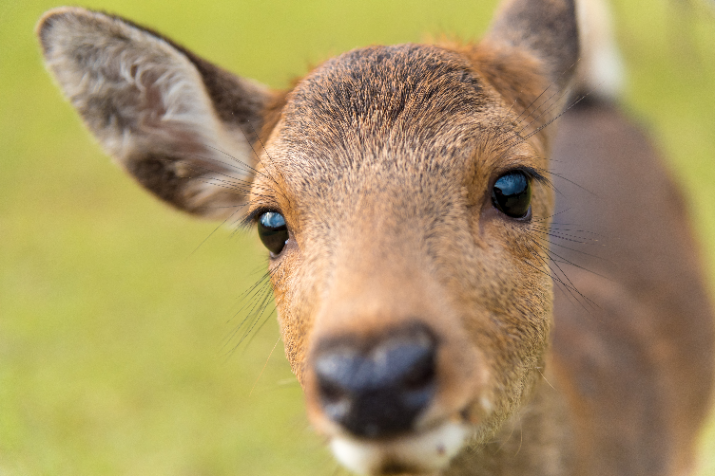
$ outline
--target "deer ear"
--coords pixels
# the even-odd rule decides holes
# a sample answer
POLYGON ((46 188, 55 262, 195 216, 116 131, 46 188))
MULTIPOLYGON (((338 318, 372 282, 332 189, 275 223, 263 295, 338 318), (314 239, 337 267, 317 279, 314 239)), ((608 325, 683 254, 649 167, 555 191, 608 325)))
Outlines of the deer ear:
POLYGON ((566 88, 575 69, 579 56, 579 37, 577 23, 575 0, 504 0, 485 39, 489 43, 497 48, 514 49, 529 54, 542 64, 542 72, 546 74, 550 82, 560 90, 566 88))
POLYGON ((46 13, 36 27, 48 68, 54 75, 62 89, 106 151, 142 185, 159 198, 187 212, 216 219, 228 218, 242 207, 253 176, 254 155, 252 147, 264 122, 264 114, 274 95, 267 88, 223 71, 155 33, 120 18, 78 8, 59 8, 46 13))

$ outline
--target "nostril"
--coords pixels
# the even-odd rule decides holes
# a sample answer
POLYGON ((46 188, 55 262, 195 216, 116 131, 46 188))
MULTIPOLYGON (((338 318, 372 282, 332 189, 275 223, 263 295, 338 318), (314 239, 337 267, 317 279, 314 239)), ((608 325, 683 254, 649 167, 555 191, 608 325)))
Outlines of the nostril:
POLYGON ((329 403, 333 403, 345 398, 347 396, 345 391, 337 385, 325 379, 319 379, 319 389, 321 396, 323 400, 329 403))
POLYGON ((351 397, 344 390, 333 384, 321 381, 319 384, 319 389, 323 411, 330 420, 338 422, 343 421, 350 412, 351 404, 351 397))
POLYGON ((347 339, 326 343, 315 353, 313 362, 321 404, 326 416, 356 435, 366 437, 383 437, 409 430, 418 416, 430 403, 436 391, 436 343, 431 334, 420 326, 416 332, 414 326, 399 332, 391 332, 370 346, 358 348, 347 339))
POLYGON ((353 391, 350 384, 354 384, 354 378, 361 361, 358 355, 346 348, 341 348, 328 352, 324 352, 316 358, 314 366, 317 379, 318 389, 324 413, 332 420, 338 422, 343 421, 350 410, 353 391))
POLYGON ((419 359, 415 361, 405 374, 402 380, 402 385, 409 390, 420 390, 427 386, 432 385, 435 379, 435 357, 433 352, 425 352, 419 359))

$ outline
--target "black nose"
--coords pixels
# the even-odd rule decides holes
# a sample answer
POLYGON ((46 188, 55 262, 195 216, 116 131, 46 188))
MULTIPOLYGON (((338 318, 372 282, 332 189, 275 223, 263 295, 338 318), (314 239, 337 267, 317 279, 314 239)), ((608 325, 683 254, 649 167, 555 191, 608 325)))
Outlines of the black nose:
POLYGON ((374 438, 392 436, 409 430, 420 412, 428 406, 435 393, 435 373, 436 343, 433 335, 426 326, 419 324, 391 331, 366 345, 358 345, 349 338, 331 340, 318 347, 314 357, 314 365, 323 411, 331 419, 356 436, 374 438))

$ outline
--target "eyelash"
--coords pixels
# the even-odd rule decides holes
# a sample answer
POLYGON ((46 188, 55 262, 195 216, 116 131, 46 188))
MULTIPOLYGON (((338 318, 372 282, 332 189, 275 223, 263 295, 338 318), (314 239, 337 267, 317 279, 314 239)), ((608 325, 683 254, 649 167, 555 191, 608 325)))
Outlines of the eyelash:
POLYGON ((526 175, 530 179, 538 183, 544 184, 548 184, 550 182, 548 178, 536 169, 532 167, 528 166, 515 166, 514 168, 506 167, 498 172, 495 176, 499 177, 505 174, 513 172, 520 172, 526 175))
POLYGON ((250 212, 246 217, 242 219, 240 223, 243 228, 251 229, 256 226, 259 218, 263 214, 268 212, 272 212, 282 214, 276 207, 265 206, 261 206, 250 212))

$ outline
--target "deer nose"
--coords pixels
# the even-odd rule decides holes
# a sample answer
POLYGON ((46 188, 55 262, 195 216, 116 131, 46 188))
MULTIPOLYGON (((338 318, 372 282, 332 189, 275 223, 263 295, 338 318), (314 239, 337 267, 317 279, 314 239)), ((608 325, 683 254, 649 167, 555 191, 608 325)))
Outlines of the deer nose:
POLYGON ((427 407, 433 398, 436 390, 435 368, 436 364, 436 343, 432 333, 424 325, 412 326, 396 331, 387 332, 381 339, 374 340, 367 346, 353 344, 349 338, 332 340, 319 347, 314 357, 314 369, 317 377, 318 391, 323 411, 328 418, 337 423, 356 436, 370 438, 388 437, 410 430, 421 411, 427 407))

